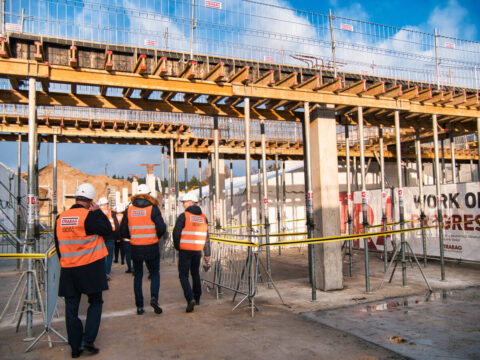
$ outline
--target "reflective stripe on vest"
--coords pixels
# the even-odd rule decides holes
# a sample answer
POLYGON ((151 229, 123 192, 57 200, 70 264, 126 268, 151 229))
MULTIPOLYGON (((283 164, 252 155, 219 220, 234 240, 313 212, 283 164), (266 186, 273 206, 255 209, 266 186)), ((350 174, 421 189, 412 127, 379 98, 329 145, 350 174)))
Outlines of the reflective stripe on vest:
POLYGON ((105 257, 109 254, 104 242, 103 237, 98 235, 86 235, 85 228, 85 220, 90 210, 83 208, 72 208, 60 214, 56 224, 56 233, 58 241, 60 254, 60 263, 62 268, 76 267, 89 264, 105 257))
POLYGON ((185 212, 185 226, 181 233, 180 242, 180 249, 183 250, 200 251, 204 248, 208 233, 208 227, 205 215, 204 214, 198 215, 193 214, 189 212, 185 212))
POLYGON ((115 223, 112 214, 111 209, 107 209, 102 209, 102 212, 106 215, 110 222, 112 227, 112 230, 115 231, 115 223))
POLYGON ((132 205, 128 207, 127 213, 128 221, 128 226, 130 234, 130 241, 131 245, 149 245, 157 243, 158 239, 154 222, 151 219, 151 213, 154 206, 149 206, 144 208, 136 207, 132 205))

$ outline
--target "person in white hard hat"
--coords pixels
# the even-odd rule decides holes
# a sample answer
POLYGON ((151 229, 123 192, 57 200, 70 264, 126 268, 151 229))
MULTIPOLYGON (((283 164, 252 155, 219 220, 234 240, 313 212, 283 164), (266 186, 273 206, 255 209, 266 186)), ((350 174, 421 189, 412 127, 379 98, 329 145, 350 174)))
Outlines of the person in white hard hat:
POLYGON ((187 192, 181 199, 185 212, 179 215, 176 221, 172 234, 175 249, 179 251, 179 260, 178 265, 180 282, 183 289, 185 298, 187 302, 186 312, 189 313, 194 310, 194 306, 200 304, 200 298, 202 293, 200 275, 199 269, 203 250, 204 256, 204 262, 208 267, 210 260, 210 244, 208 232, 208 221, 198 204, 198 196, 193 192, 187 192), (193 290, 189 280, 189 272, 192 276, 193 290))
POLYGON ((143 269, 143 263, 144 261, 150 274, 150 289, 151 297, 150 304, 153 308, 156 314, 162 314, 162 309, 158 303, 160 280, 160 261, 159 242, 166 230, 166 226, 164 221, 156 199, 150 195, 150 190, 147 185, 143 184, 138 186, 138 192, 131 199, 131 204, 126 210, 120 226, 120 235, 121 237, 130 239, 131 256, 133 261, 134 273, 134 287, 135 301, 138 315, 142 315, 145 311, 142 287, 143 269))
POLYGON ((114 218, 117 216, 115 214, 109 207, 108 201, 106 197, 102 197, 98 200, 98 204, 103 213, 106 215, 111 224, 113 232, 111 237, 103 237, 108 251, 108 255, 105 262, 106 270, 107 280, 111 280, 111 271, 113 259, 115 243, 115 232, 118 228, 118 223, 116 227, 114 218))
POLYGON ((65 313, 68 341, 71 347, 71 358, 78 358, 84 350, 92 354, 98 353, 99 349, 95 347, 94 342, 97 336, 101 320, 103 299, 101 292, 108 289, 105 268, 105 258, 108 253, 103 238, 112 236, 112 228, 108 219, 93 200, 96 196, 95 190, 91 184, 85 183, 77 187, 75 194, 75 204, 69 209, 58 215, 54 232, 55 245, 60 261, 61 269, 58 295, 65 298, 65 313), (89 305, 84 329, 78 316, 81 294, 87 294, 89 305))

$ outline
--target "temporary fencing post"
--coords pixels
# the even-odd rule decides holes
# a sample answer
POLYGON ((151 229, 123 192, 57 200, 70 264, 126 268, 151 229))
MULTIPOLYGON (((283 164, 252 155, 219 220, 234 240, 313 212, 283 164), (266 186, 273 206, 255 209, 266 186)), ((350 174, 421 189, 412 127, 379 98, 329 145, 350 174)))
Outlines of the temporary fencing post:
MULTIPOLYGON (((280 193, 279 184, 279 159, 278 154, 275 154, 275 169, 276 177, 275 175, 276 185, 276 203, 277 223, 277 232, 281 234, 281 224, 280 203, 280 196, 279 191, 280 193)), ((278 250, 278 255, 281 255, 281 248, 279 245, 278 250)))
MULTIPOLYGON (((270 225, 269 220, 268 195, 268 189, 267 168, 266 153, 265 130, 265 126, 263 118, 260 123, 261 131, 261 136, 262 158, 263 180, 263 191, 264 197, 263 201, 264 213, 264 224, 266 244, 267 244, 266 251, 266 257, 267 265, 266 263, 267 273, 267 277, 271 278, 270 248, 268 245, 270 243, 269 230, 270 225)), ((269 280, 268 285, 270 288, 271 284, 269 280)))

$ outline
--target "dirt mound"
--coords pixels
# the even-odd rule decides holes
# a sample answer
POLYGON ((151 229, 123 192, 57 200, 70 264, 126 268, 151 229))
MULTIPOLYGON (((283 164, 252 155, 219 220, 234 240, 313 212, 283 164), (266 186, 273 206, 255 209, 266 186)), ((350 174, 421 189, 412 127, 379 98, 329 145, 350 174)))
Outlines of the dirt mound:
MULTIPOLYGON (((96 191, 96 201, 101 197, 107 197, 107 188, 115 186, 116 190, 121 192, 123 188, 127 188, 130 195, 131 191, 131 184, 128 180, 113 179, 103 175, 92 175, 86 174, 77 169, 72 167, 63 161, 57 161, 57 203, 59 212, 69 208, 73 205, 74 199, 66 197, 74 194, 78 185, 85 182, 92 184, 96 191)), ((53 164, 50 164, 39 170, 39 198, 46 198, 48 193, 53 191, 53 164)), ((40 204, 40 216, 49 214, 50 201, 42 201, 40 204)))

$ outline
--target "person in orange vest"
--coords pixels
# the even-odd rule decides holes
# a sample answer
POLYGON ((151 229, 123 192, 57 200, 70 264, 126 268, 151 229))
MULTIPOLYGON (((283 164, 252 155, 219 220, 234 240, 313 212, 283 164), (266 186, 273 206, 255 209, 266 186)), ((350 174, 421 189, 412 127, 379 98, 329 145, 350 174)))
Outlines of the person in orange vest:
POLYGON ((160 280, 159 270, 160 264, 159 239, 161 239, 166 230, 166 225, 164 221, 156 199, 150 195, 150 190, 147 185, 143 184, 138 186, 138 193, 131 198, 131 205, 125 210, 125 214, 120 225, 120 237, 130 239, 130 248, 134 271, 134 287, 135 301, 138 315, 144 314, 144 301, 142 289, 143 266, 144 261, 150 274, 150 287, 151 299, 150 304, 153 308, 156 314, 162 314, 162 309, 158 303, 160 280))
POLYGON ((108 253, 103 237, 112 236, 112 228, 108 219, 93 200, 95 196, 95 190, 91 184, 83 183, 75 191, 75 203, 70 209, 63 212, 57 217, 54 232, 55 245, 60 261, 61 270, 59 284, 59 296, 65 297, 65 313, 68 341, 71 347, 71 358, 77 358, 85 350, 92 354, 98 353, 99 349, 93 345, 99 330, 101 318, 103 301, 102 296, 102 291, 107 290, 108 286, 105 270, 105 258, 108 253), (77 317, 81 298, 81 294, 87 294, 89 305, 84 330, 81 320, 77 317))
POLYGON ((175 249, 179 251, 179 260, 178 265, 180 282, 183 289, 185 298, 187 302, 186 313, 194 311, 194 306, 200 304, 201 290, 201 283, 199 270, 203 249, 204 257, 204 262, 208 267, 210 260, 210 242, 208 234, 208 221, 198 204, 198 198, 195 193, 189 192, 181 199, 185 212, 179 215, 177 219, 172 233, 175 249), (193 292, 189 279, 189 272, 191 273, 193 284, 193 292))
MULTIPOLYGON (((106 237, 104 239, 108 251, 108 255, 105 262, 106 268, 106 272, 107 280, 111 281, 111 270, 113 258, 114 253, 115 241, 114 237, 115 233, 113 233, 112 236, 106 237)), ((116 231, 115 221, 114 218, 115 214, 108 206, 108 202, 107 198, 103 197, 98 200, 98 204, 103 213, 106 215, 111 225, 114 232, 116 231)))

